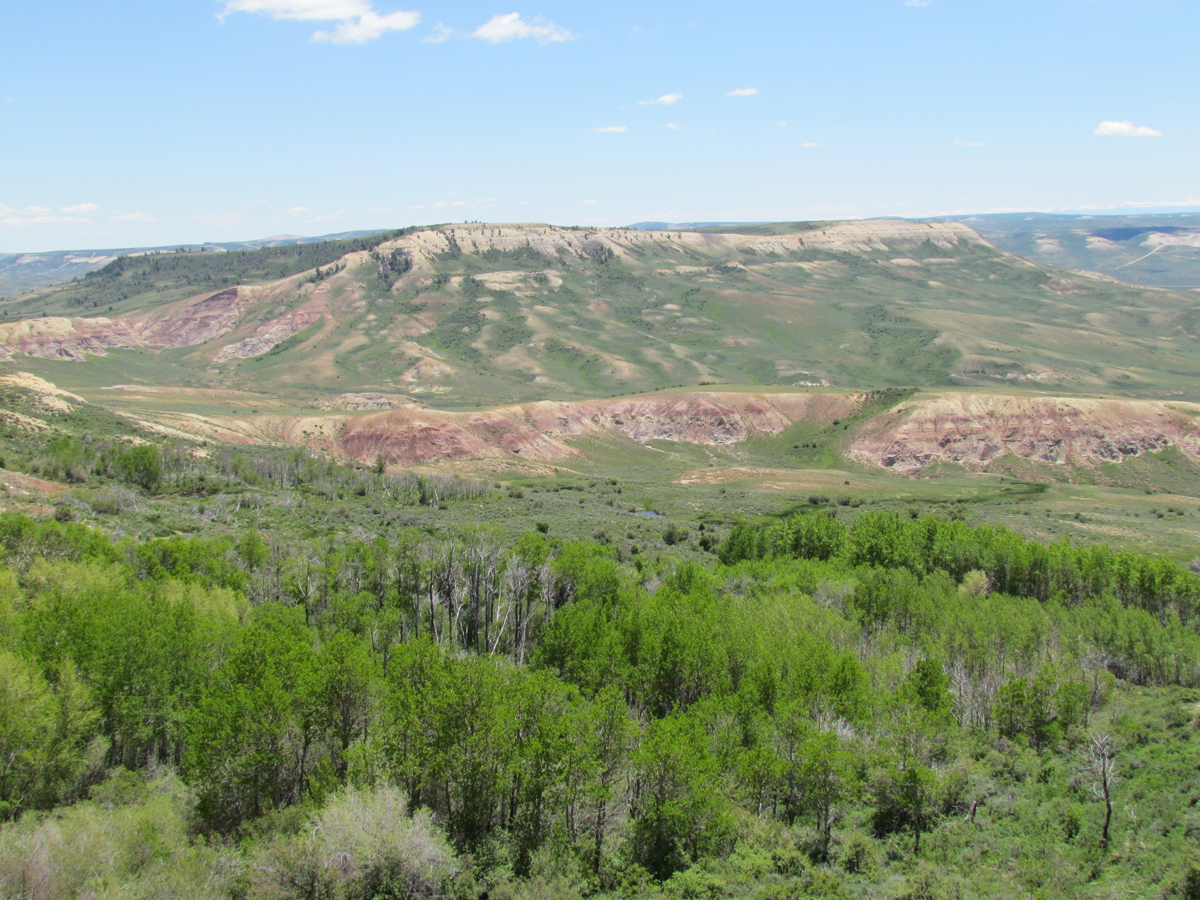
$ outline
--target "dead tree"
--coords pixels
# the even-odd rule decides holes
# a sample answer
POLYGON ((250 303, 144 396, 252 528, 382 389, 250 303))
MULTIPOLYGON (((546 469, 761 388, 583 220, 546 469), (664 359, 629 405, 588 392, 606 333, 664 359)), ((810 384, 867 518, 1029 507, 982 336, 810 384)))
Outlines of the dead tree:
POLYGON ((1096 798, 1104 801, 1106 808, 1101 837, 1101 847, 1107 849, 1109 842, 1109 833, 1112 816, 1112 795, 1116 780, 1115 762, 1117 751, 1114 739, 1110 734, 1095 731, 1084 751, 1084 760, 1087 772, 1091 779, 1091 791, 1096 798))

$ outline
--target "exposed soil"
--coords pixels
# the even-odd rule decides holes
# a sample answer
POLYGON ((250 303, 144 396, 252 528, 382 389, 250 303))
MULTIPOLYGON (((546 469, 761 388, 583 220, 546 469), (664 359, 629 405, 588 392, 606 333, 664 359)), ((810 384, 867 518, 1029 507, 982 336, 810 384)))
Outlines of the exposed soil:
POLYGON ((1095 466, 1174 447, 1193 460, 1200 460, 1200 406, 1195 404, 1121 400, 1007 396, 987 394, 950 394, 938 396, 921 395, 870 421, 851 446, 847 456, 858 462, 909 474, 935 463, 954 463, 979 470, 1007 455, 1034 462, 1058 466, 1095 466))

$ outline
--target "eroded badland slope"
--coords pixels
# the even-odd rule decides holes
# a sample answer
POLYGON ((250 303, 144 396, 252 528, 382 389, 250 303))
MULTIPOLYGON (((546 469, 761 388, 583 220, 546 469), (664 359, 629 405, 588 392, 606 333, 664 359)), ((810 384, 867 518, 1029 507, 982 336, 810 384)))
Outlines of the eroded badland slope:
POLYGON ((574 456, 588 440, 674 441, 744 452, 748 439, 778 437, 770 453, 817 446, 806 438, 787 445, 789 430, 817 434, 846 463, 910 474, 943 462, 988 470, 1010 457, 1052 467, 1099 466, 1174 448, 1190 460, 1197 454, 1194 372, 1200 371, 1200 318, 1194 293, 1147 290, 1034 265, 997 251, 962 224, 877 221, 658 232, 523 225, 463 225, 412 229, 325 254, 323 265, 270 278, 269 267, 210 253, 177 259, 135 258, 55 291, 7 304, 0 325, 0 354, 12 368, 39 376, 169 434, 200 439, 304 444, 363 461, 406 465, 474 459, 552 461, 574 456), (894 385, 923 389, 903 403, 882 406, 863 392, 894 385), (117 299, 103 317, 50 314, 95 308, 100 298, 117 299), (14 321, 10 314, 38 303, 46 314, 14 321), (253 268, 254 283, 222 283, 253 268), (714 389, 662 392, 672 386, 714 389))

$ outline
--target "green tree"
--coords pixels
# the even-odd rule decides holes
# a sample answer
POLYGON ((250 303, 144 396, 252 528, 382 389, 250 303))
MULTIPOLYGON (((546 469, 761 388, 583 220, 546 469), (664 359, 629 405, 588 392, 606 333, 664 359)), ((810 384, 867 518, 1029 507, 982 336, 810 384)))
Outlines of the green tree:
POLYGON ((199 812, 208 824, 226 833, 245 820, 298 800, 305 786, 313 734, 299 714, 297 684, 307 678, 312 666, 312 651, 299 609, 268 605, 257 608, 253 623, 240 635, 237 644, 214 674, 188 719, 189 740, 184 757, 184 774, 199 793, 199 812))
POLYGON ((857 777, 852 754, 841 748, 841 742, 835 732, 817 732, 810 735, 799 751, 800 763, 791 775, 799 805, 813 814, 820 838, 820 854, 823 861, 828 859, 832 826, 839 806, 852 798, 857 785, 857 777))
POLYGON ((631 809, 632 825, 631 836, 634 859, 657 878, 664 879, 705 856, 721 853, 731 837, 732 823, 720 783, 720 772, 716 757, 710 752, 707 735, 697 714, 675 714, 651 723, 634 758, 635 773, 631 809))
POLYGON ((344 780, 348 766, 348 752, 352 744, 366 735, 371 715, 372 673, 367 646, 354 635, 341 632, 317 650, 303 681, 303 726, 329 746, 335 770, 339 778, 344 780))

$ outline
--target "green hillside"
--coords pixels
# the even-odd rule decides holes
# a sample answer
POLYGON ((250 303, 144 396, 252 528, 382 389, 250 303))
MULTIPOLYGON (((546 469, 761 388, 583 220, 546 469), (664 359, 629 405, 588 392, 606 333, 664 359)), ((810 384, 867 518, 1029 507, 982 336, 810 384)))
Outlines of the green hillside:
POLYGON ((224 253, 181 253, 121 259, 77 283, 0 304, 5 319, 105 314, 138 329, 153 317, 158 348, 171 343, 172 322, 186 320, 196 302, 235 285, 258 285, 238 296, 247 302, 233 331, 160 351, 134 346, 80 368, 51 350, 20 358, 20 366, 66 387, 127 381, 120 374, 138 356, 156 358, 165 383, 284 393, 299 401, 335 391, 366 390, 405 393, 453 406, 623 394, 683 385, 887 387, 896 386, 1026 386, 1066 392, 1196 397, 1200 326, 1194 294, 1140 289, 1031 264, 990 247, 962 227, 881 223, 795 223, 683 232, 644 232, 535 226, 437 226, 346 241, 224 253), (298 311, 308 317, 294 329, 286 317, 298 311))

